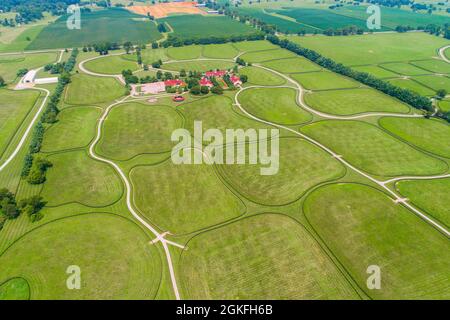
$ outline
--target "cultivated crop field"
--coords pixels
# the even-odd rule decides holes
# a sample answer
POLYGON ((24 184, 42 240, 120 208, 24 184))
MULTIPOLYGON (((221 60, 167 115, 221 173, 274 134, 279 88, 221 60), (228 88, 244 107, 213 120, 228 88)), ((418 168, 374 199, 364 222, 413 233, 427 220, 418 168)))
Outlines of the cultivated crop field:
MULTIPOLYGON (((0 163, 0 188, 7 187, 18 201, 40 196, 44 202, 37 217, 23 210, 18 217, 0 222, 0 299, 426 299, 450 299, 448 242, 450 175, 450 124, 355 80, 333 72, 265 40, 206 45, 191 45, 140 49, 141 65, 136 51, 112 50, 106 55, 80 51, 74 70, 57 103, 56 122, 44 123, 39 150, 33 154, 32 173, 22 174, 27 153, 36 142, 34 117, 45 97, 57 92, 56 85, 38 85, 19 89, 12 82, 0 90, 0 149, 3 153, 0 163), (243 144, 245 157, 250 158, 253 146, 262 154, 264 144, 276 163, 229 163, 236 158, 211 147, 233 147, 243 144), (232 73, 243 83, 230 84, 231 77, 210 76, 213 89, 194 91, 193 76, 218 69, 232 73), (187 90, 177 87, 151 93, 140 91, 143 86, 175 79, 186 81, 187 90), (373 291, 367 287, 367 268, 373 264, 381 268, 381 288, 373 291), (81 290, 67 290, 68 266, 81 268, 81 290), (48 163, 42 183, 31 183, 38 159, 43 166, 48 163), (187 155, 193 163, 177 163, 181 131, 187 155), (230 129, 245 131, 249 135, 241 141, 225 139, 230 129), (249 131, 274 133, 256 141, 249 131), (275 175, 260 174, 268 165, 277 165, 275 175), (215 134, 207 138, 200 136, 207 131, 215 134)), ((437 37, 416 33, 333 37, 287 37, 341 62, 392 80, 413 81, 434 93, 447 78, 447 64, 435 50, 449 43, 437 37), (414 41, 424 41, 421 47, 410 43, 414 41), (363 57, 371 50, 374 56, 363 57)), ((178 36, 197 36, 202 28, 216 36, 255 31, 251 27, 223 17, 180 15, 157 20, 169 23, 178 36), (196 27, 182 27, 194 23, 196 27)), ((20 61, 5 57, 5 64, 26 62, 31 54, 23 53, 20 61)), ((155 25, 149 21, 131 20, 138 25, 155 25)), ((442 111, 447 107, 448 97, 438 103, 442 111)), ((48 60, 43 59, 32 68, 44 67, 48 60)), ((70 51, 61 55, 63 62, 70 56, 70 51)), ((0 195, 8 200, 3 190, 0 195)))

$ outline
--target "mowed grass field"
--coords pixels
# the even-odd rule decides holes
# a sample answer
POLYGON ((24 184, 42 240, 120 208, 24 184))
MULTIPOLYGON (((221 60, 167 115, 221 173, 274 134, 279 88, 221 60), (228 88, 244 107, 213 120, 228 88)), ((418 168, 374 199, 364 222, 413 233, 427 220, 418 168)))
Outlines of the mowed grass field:
POLYGON ((98 153, 112 159, 125 160, 133 157, 139 154, 169 152, 174 145, 171 141, 171 134, 176 129, 182 127, 183 120, 179 114, 173 109, 167 106, 153 105, 146 105, 141 103, 132 102, 123 104, 117 106, 111 110, 104 124, 102 136, 96 148, 98 153))
POLYGON ((297 94, 296 90, 288 88, 254 88, 243 91, 239 96, 239 101, 246 111, 261 119, 272 122, 285 125, 294 125, 303 123, 311 120, 312 116, 308 112, 303 109, 296 103, 297 99, 297 94))
POLYGON ((110 102, 124 95, 125 89, 116 79, 103 77, 97 77, 84 74, 79 74, 72 76, 71 81, 65 92, 65 102, 74 105, 90 105, 99 103, 110 102))
POLYGON ((62 16, 55 22, 45 27, 26 49, 30 50, 60 48, 80 47, 96 43, 107 42, 115 42, 122 43, 127 41, 144 44, 160 39, 162 36, 157 30, 155 25, 149 19, 120 8, 111 8, 82 14, 81 25, 81 29, 68 30, 66 23, 68 16, 62 16))
MULTIPOLYGON (((313 63, 305 58, 298 56, 300 57, 286 58, 275 60, 271 60, 261 63, 261 65, 282 73, 308 72, 321 70, 321 67, 313 63)), ((276 56, 273 57, 276 58, 276 56)))
POLYGON ((24 54, 16 55, 10 55, 0 56, 0 74, 6 82, 13 82, 17 77, 17 73, 19 69, 32 69, 40 67, 50 63, 56 62, 59 53, 53 52, 47 52, 45 53, 37 53, 22 55, 24 54))
POLYGON ((123 190, 122 183, 119 177, 111 167, 104 163, 91 159, 84 150, 76 151, 53 154, 47 158, 54 165, 46 174, 47 180, 43 187, 41 194, 48 203, 49 206, 56 206, 68 203, 75 202, 94 207, 100 207, 108 205, 118 200, 122 194, 123 190))
POLYGON ((285 49, 275 49, 273 50, 257 51, 246 53, 241 56, 239 56, 247 62, 253 63, 257 63, 265 61, 276 60, 286 58, 291 58, 296 57, 296 54, 292 52, 285 49))
POLYGON ((286 80, 280 76, 275 74, 274 73, 264 69, 253 66, 250 66, 239 69, 239 74, 247 75, 248 79, 248 83, 254 85, 268 85, 266 86, 275 85, 282 85, 286 83, 286 80))
POLYGON ((379 120, 381 126, 396 136, 422 149, 444 157, 450 158, 450 126, 444 121, 421 118, 408 118, 384 117, 379 120))
POLYGON ((196 60, 198 61, 175 62, 171 63, 163 64, 162 68, 164 69, 178 71, 182 70, 189 71, 198 71, 202 72, 219 69, 224 70, 232 69, 235 65, 235 63, 231 61, 209 60, 196 60))
POLYGON ((0 283, 12 277, 21 277, 27 280, 31 293, 31 299, 153 299, 156 295, 160 281, 162 269, 161 259, 156 247, 148 244, 151 239, 134 223, 122 217, 110 214, 92 213, 68 218, 46 224, 25 235, 0 255, 0 262, 2 266, 0 273, 0 283), (78 265, 81 270, 81 290, 69 290, 65 284, 69 276, 66 272, 67 268, 72 265, 78 265))
POLYGON ((194 131, 194 121, 202 121, 202 127, 204 131, 208 129, 219 129, 225 135, 225 129, 249 129, 274 128, 253 120, 238 113, 232 106, 233 100, 224 96, 211 96, 188 103, 183 104, 177 108, 184 116, 186 120, 184 127, 192 134, 194 131))
POLYGON ((227 43, 225 44, 215 44, 207 45, 203 47, 202 55, 207 58, 226 58, 231 59, 235 57, 239 52, 231 43, 227 43))
POLYGON ((363 290, 373 299, 449 299, 450 295, 449 281, 450 255, 447 238, 414 214, 400 205, 395 205, 388 196, 372 188, 357 184, 335 184, 319 188, 309 195, 304 204, 304 211, 308 220, 318 234, 363 290), (368 276, 366 269, 372 265, 379 266, 381 271, 381 290, 368 290, 366 284, 368 276))
POLYGON ((305 88, 311 90, 323 90, 340 89, 357 88, 361 86, 361 84, 351 79, 331 72, 324 71, 322 72, 313 72, 293 74, 289 76, 299 83, 305 88))
POLYGON ((30 296, 30 292, 29 288, 28 283, 25 279, 21 278, 12 278, 0 285, 0 301, 7 300, 28 300, 30 296))
POLYGON ((245 205, 223 184, 212 165, 174 165, 170 159, 159 165, 134 168, 130 175, 135 191, 134 201, 137 207, 149 220, 164 230, 176 234, 190 233, 217 224, 222 223, 245 213, 245 205))
POLYGON ((375 126, 363 122, 355 121, 347 121, 329 120, 318 122, 302 127, 301 131, 311 137, 317 140, 339 154, 345 159, 355 166, 369 173, 380 176, 421 175, 429 175, 442 173, 448 170, 447 164, 443 161, 427 155, 403 142, 391 136, 375 126))
POLYGON ((435 91, 430 88, 424 86, 416 81, 412 79, 405 79, 397 78, 395 79, 389 79, 388 82, 404 89, 408 89, 421 95, 427 96, 431 96, 435 95, 435 91))
POLYGON ((169 58, 176 60, 188 60, 200 58, 202 53, 202 46, 198 45, 189 45, 191 46, 175 47, 171 47, 167 48, 167 54, 169 58))
POLYGON ((0 158, 2 155, 24 120, 26 116, 34 106, 37 100, 40 95, 39 91, 34 90, 24 91, 15 91, 7 89, 0 89, 0 158))
POLYGON ((324 36, 304 37, 290 36, 288 39, 310 49, 317 51, 323 55, 336 61, 350 66, 374 64, 389 62, 400 62, 412 60, 430 59, 437 56, 437 49, 448 44, 448 41, 442 38, 423 33, 387 33, 383 34, 359 35, 348 37, 328 37, 324 36))
POLYGON ((359 299, 355 292, 329 258, 301 225, 286 216, 273 214, 262 214, 240 220, 216 229, 202 233, 192 238, 187 245, 189 249, 182 253, 180 263, 180 282, 183 294, 191 299, 359 299))
POLYGON ((247 198, 255 202, 268 205, 283 205, 295 201, 305 192, 310 188, 320 183, 336 179, 342 176, 345 172, 345 168, 338 162, 329 155, 317 147, 299 138, 281 138, 279 144, 279 170, 273 175, 260 175, 260 167, 269 167, 269 165, 256 165, 252 164, 234 165, 221 165, 224 176, 236 190, 247 198))
POLYGON ((58 121, 48 129, 45 134, 41 150, 43 152, 52 152, 78 148, 87 146, 93 138, 95 134, 95 129, 97 121, 101 113, 101 109, 96 107, 82 106, 80 107, 72 107, 63 109, 58 116, 58 121))
MULTIPOLYGON (((331 114, 340 115, 349 115, 370 112, 385 112, 406 113, 410 110, 408 106, 393 98, 380 92, 370 88, 362 88, 360 89, 334 90, 330 90, 308 93, 305 96, 305 102, 310 106, 316 110, 331 114)), ((335 85, 339 85, 338 81, 335 85)))
POLYGON ((102 57, 98 59, 91 60, 84 64, 84 67, 88 70, 96 73, 105 74, 121 74, 122 70, 127 70, 136 71, 139 67, 137 63, 130 60, 125 59, 123 55, 115 55, 117 56, 102 57))
POLYGON ((238 35, 242 35, 255 33, 255 29, 247 25, 237 22, 237 21, 225 16, 214 16, 192 15, 176 15, 175 16, 171 16, 162 19, 158 19, 158 22, 164 22, 170 25, 173 30, 173 35, 182 38, 203 38, 212 36, 216 37, 238 35))
POLYGON ((450 181, 449 177, 444 179, 422 180, 405 180, 397 182, 395 186, 398 191, 405 197, 406 197, 415 205, 445 225, 445 226, 450 227, 450 207, 448 204, 448 196, 450 193, 450 181))

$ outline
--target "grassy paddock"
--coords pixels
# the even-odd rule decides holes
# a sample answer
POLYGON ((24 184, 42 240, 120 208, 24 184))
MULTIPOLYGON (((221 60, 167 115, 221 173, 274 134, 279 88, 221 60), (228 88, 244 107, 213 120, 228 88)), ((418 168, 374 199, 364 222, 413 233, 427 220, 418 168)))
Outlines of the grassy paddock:
POLYGON ((386 195, 370 187, 354 184, 335 184, 316 189, 304 202, 304 211, 309 221, 319 235, 364 291, 373 299, 450 299, 450 288, 446 285, 450 279, 448 271, 450 267, 450 252, 448 248, 448 239, 421 219, 400 205, 396 204, 386 195), (369 265, 378 265, 381 270, 381 290, 368 290, 366 284, 368 275, 366 271, 369 265))
POLYGON ((185 60, 196 59, 202 56, 202 46, 196 45, 189 45, 191 46, 175 47, 171 47, 167 49, 167 54, 171 59, 178 60, 185 60))
POLYGON ((147 218, 161 228, 175 234, 181 234, 188 233, 214 225, 236 217, 245 212, 245 208, 241 201, 224 185, 216 174, 213 166, 204 164, 200 165, 174 165, 170 159, 159 165, 134 168, 130 175, 135 189, 135 204, 147 218))
POLYGON ((429 73, 429 72, 421 68, 420 68, 408 63, 398 62, 400 63, 395 63, 383 64, 379 66, 395 73, 402 75, 408 76, 423 75, 429 73))
POLYGON ((42 190, 41 194, 48 203, 49 206, 55 206, 71 202, 77 202, 89 206, 98 207, 105 206, 119 199, 122 193, 122 187, 121 180, 110 166, 92 159, 88 157, 84 151, 75 151, 56 154, 48 157, 54 166, 47 171, 47 180, 42 190))
POLYGON ((28 280, 32 299, 153 299, 156 295, 160 283, 162 268, 161 260, 156 247, 148 244, 151 239, 134 223, 124 218, 110 214, 91 213, 84 215, 67 218, 53 222, 40 227, 22 237, 0 256, 0 262, 2 266, 0 273, 0 281, 20 275, 28 280), (66 285, 67 276, 66 269, 72 265, 78 265, 81 270, 81 290, 69 290, 66 285))
POLYGON ((265 40, 259 40, 255 41, 245 41, 233 43, 233 46, 237 48, 239 51, 244 52, 261 51, 263 50, 278 49, 279 47, 265 40))
POLYGON ((239 70, 240 74, 248 75, 248 83, 255 85, 282 85, 286 83, 286 80, 279 76, 269 71, 256 67, 245 67, 239 70))
POLYGON ((446 171, 448 167, 446 163, 433 157, 427 155, 400 141, 372 125, 357 121, 344 121, 331 120, 317 122, 306 126, 301 129, 303 133, 308 135, 329 147, 352 164, 361 169, 369 173, 381 176, 420 175, 429 175, 442 173, 446 171))
POLYGON ((178 113, 171 108, 165 106, 155 105, 146 105, 141 103, 131 102, 117 106, 111 110, 104 124, 102 136, 98 144, 97 149, 99 153, 109 158, 125 160, 142 153, 157 153, 170 151, 173 146, 170 137, 173 131, 182 126, 182 120, 178 113))
POLYGON ((111 102, 124 95, 125 89, 118 81, 112 78, 100 77, 96 77, 83 74, 77 74, 71 78, 71 82, 67 88, 65 94, 65 102, 69 104, 78 105, 89 105, 98 103, 111 102))
POLYGON ((93 60, 89 61, 84 64, 85 68, 93 72, 103 74, 121 74, 122 71, 128 69, 134 71, 138 70, 138 66, 137 63, 123 58, 123 56, 119 56, 111 56, 103 57, 93 60))
POLYGON ((448 40, 424 33, 379 33, 381 34, 363 35, 357 35, 349 37, 332 37, 322 36, 306 37, 290 36, 288 39, 301 45, 319 52, 325 56, 343 64, 352 66, 374 64, 389 62, 400 62, 412 60, 430 59, 437 56, 437 49, 448 44, 448 40))
POLYGON ((422 149, 444 157, 450 158, 450 126, 446 123, 442 121, 422 118, 408 118, 384 117, 379 122, 381 126, 395 135, 422 149))
POLYGON ((9 144, 24 120, 26 116, 34 106, 40 94, 39 92, 34 90, 20 91, 16 91, 5 89, 0 89, 0 157, 4 153, 8 145, 9 144))
POLYGON ((292 74, 291 77, 300 84, 307 89, 312 90, 320 90, 341 89, 358 88, 361 84, 349 78, 330 72, 324 71, 322 72, 316 72, 306 73, 292 74))
POLYGON ((204 45, 202 54, 204 57, 211 58, 226 58, 231 59, 235 57, 239 52, 231 43, 228 43, 224 44, 218 44, 204 45))
POLYGON ((246 111, 264 120, 285 125, 294 125, 303 123, 311 120, 312 116, 297 105, 297 94, 296 90, 288 88, 254 88, 243 91, 239 96, 240 102, 246 111))
POLYGON ((189 250, 183 251, 180 262, 181 286, 185 296, 189 299, 357 299, 358 297, 327 256, 303 227, 288 217, 274 214, 261 214, 197 235, 188 242, 189 250))
POLYGON ((0 285, 0 301, 9 300, 28 300, 30 295, 28 282, 22 278, 13 278, 0 285))
POLYGON ((249 164, 241 165, 222 165, 221 168, 225 177, 236 190, 252 201, 268 205, 283 205, 294 201, 310 188, 322 182, 336 179, 343 175, 345 171, 342 165, 326 153, 317 147, 299 138, 281 138, 279 150, 279 169, 277 173, 273 175, 261 175, 260 168, 269 166, 260 164, 256 165, 249 164))
POLYGON ((408 198, 413 204, 424 210, 433 217, 438 220, 446 226, 450 228, 450 208, 448 205, 448 196, 450 193, 450 178, 445 179, 423 180, 406 180, 397 182, 395 186, 398 191, 404 196, 408 198))
POLYGON ((100 108, 90 107, 76 107, 63 109, 58 116, 58 122, 49 128, 46 132, 41 150, 44 152, 58 151, 83 147, 87 145, 93 138, 95 134, 95 127, 101 112, 100 108))
POLYGON ((302 57, 296 57, 292 58, 289 58, 269 61, 262 63, 262 65, 271 69, 275 70, 279 72, 285 73, 306 72, 317 71, 321 70, 321 67, 302 57))
POLYGON ((308 93, 305 96, 305 102, 316 110, 331 114, 340 115, 349 115, 370 112, 387 112, 406 113, 411 109, 406 105, 391 97, 373 89, 367 88, 363 88, 361 89, 333 90, 308 93))
POLYGON ((196 61, 178 62, 163 64, 162 68, 169 70, 179 71, 183 69, 186 71, 199 71, 203 72, 215 69, 220 69, 222 70, 226 69, 230 69, 234 67, 235 63, 230 61, 205 60, 198 60, 196 61))
POLYGON ((411 79, 403 79, 400 78, 396 79, 389 79, 388 81, 392 84, 399 87, 406 89, 408 89, 419 94, 426 96, 430 96, 435 95, 435 91, 429 88, 424 86, 416 81, 415 81, 411 79))
POLYGON ((274 49, 276 50, 259 51, 251 52, 243 54, 241 57, 243 59, 247 62, 255 63, 272 60, 286 58, 291 58, 296 57, 296 54, 292 52, 285 49, 274 49))

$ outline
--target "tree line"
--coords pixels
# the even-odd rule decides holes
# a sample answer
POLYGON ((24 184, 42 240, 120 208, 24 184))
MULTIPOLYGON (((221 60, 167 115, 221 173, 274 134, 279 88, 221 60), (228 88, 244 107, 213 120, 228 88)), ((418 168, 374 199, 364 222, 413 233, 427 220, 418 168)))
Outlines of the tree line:
MULTIPOLYGON (((317 52, 313 50, 305 48, 286 39, 280 39, 274 35, 268 35, 267 40, 274 44, 293 52, 306 58, 325 68, 337 73, 354 79, 366 85, 382 92, 398 99, 408 104, 417 109, 425 111, 429 116, 433 111, 433 106, 430 99, 409 90, 398 87, 386 81, 377 78, 365 72, 359 72, 323 56, 317 52)), ((450 122, 450 113, 439 113, 436 115, 450 122)))
POLYGON ((65 86, 70 82, 70 73, 73 69, 75 65, 78 53, 78 49, 74 48, 68 60, 64 65, 64 69, 58 80, 58 83, 52 95, 50 96, 49 101, 40 119, 34 128, 31 138, 28 152, 24 159, 21 175, 29 184, 40 184, 45 182, 45 176, 47 169, 51 167, 52 163, 49 161, 36 155, 41 150, 45 128, 45 124, 51 124, 56 122, 59 111, 57 106, 64 91, 65 86))

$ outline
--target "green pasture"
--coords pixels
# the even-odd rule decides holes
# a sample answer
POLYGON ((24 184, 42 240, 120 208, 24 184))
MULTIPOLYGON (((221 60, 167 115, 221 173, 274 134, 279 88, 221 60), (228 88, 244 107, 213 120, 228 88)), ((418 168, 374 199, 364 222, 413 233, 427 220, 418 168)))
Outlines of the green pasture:
POLYGON ((182 120, 179 114, 170 107, 158 105, 148 105, 136 102, 129 102, 115 107, 111 110, 104 124, 101 138, 97 146, 98 152, 107 157, 113 159, 125 160, 144 153, 158 153, 170 151, 174 144, 170 140, 172 132, 176 129, 182 127, 182 120))
POLYGON ((387 117, 382 117, 379 122, 382 127, 398 137, 422 149, 444 157, 450 158, 450 126, 443 121, 431 119, 419 118, 409 118, 387 117))
POLYGON ((391 136, 375 126, 363 122, 355 121, 346 121, 330 120, 317 122, 303 127, 301 131, 311 137, 325 145, 340 155, 346 160, 358 168, 363 170, 368 173, 386 177, 406 175, 428 175, 439 174, 447 171, 448 167, 446 163, 423 153, 391 136))
POLYGON ((273 50, 260 51, 250 52, 246 53, 240 56, 240 58, 244 59, 246 62, 255 63, 266 61, 275 60, 286 58, 291 58, 296 57, 296 54, 292 52, 285 49, 275 49, 273 50))
POLYGON ((28 300, 30 295, 28 283, 25 279, 21 278, 12 278, 0 285, 0 301, 9 300, 28 300))
MULTIPOLYGON (((278 171, 271 175, 261 175, 261 167, 269 167, 269 165, 257 164, 237 164, 233 165, 225 164, 221 166, 223 172, 225 177, 237 191, 252 201, 268 205, 283 205, 295 201, 305 192, 310 188, 320 183, 336 179, 343 175, 345 171, 344 167, 331 156, 315 146, 299 138, 281 138, 279 144, 279 160, 278 171)), ((273 163, 271 167, 276 167, 273 163)))
POLYGON ((393 72, 380 67, 376 65, 369 65, 365 66, 355 66, 351 68, 357 71, 368 73, 376 77, 381 78, 387 78, 398 77, 399 75, 393 72))
MULTIPOLYGON (((266 62, 260 64, 264 66, 279 72, 286 73, 305 72, 318 71, 322 69, 319 66, 315 64, 303 57, 297 56, 298 57, 280 59, 278 60, 270 60, 266 62)), ((273 57, 278 59, 278 56, 273 57)))
POLYGON ((237 48, 239 51, 244 52, 262 51, 263 50, 277 49, 280 47, 278 46, 273 44, 268 41, 264 40, 258 40, 256 41, 245 41, 233 43, 233 46, 237 48))
POLYGON ((156 295, 161 281, 162 265, 161 258, 156 247, 149 244, 150 238, 133 222, 122 217, 110 214, 92 213, 57 220, 39 227, 20 238, 0 256, 0 262, 2 266, 0 273, 0 282, 15 277, 21 277, 27 280, 30 287, 31 299, 67 299, 71 300, 80 299, 153 299, 156 295), (81 290, 69 290, 66 283, 72 273, 66 272, 70 266, 79 266, 81 273, 81 290))
POLYGON ((357 88, 361 86, 361 84, 349 78, 330 72, 325 71, 321 72, 315 72, 307 73, 291 74, 290 76, 304 87, 310 90, 319 90, 342 89, 357 88))
POLYGON ((18 70, 23 69, 34 69, 56 61, 59 53, 53 52, 49 52, 45 53, 37 53, 22 55, 24 54, 16 55, 12 55, 0 56, 0 74, 6 82, 13 82, 17 78, 17 74, 18 70))
POLYGON ((84 64, 84 67, 88 70, 92 72, 103 74, 108 74, 112 75, 117 74, 121 74, 123 70, 128 70, 135 71, 139 69, 137 63, 126 59, 122 56, 116 55, 114 56, 100 57, 100 58, 89 61, 84 64))
POLYGON ((65 102, 69 104, 78 105, 89 105, 98 103, 111 102, 125 94, 125 88, 115 79, 107 77, 99 77, 82 74, 77 74, 71 77, 71 82, 68 86, 65 93, 65 102))
POLYGON ((244 109, 255 116, 261 119, 272 122, 285 125, 294 125, 303 123, 312 119, 311 115, 296 104, 297 96, 297 91, 289 88, 254 88, 243 91, 239 96, 239 100, 244 109))
POLYGON ((394 85, 404 89, 407 89, 424 96, 431 96, 435 95, 435 91, 425 86, 412 79, 406 79, 399 78, 395 79, 390 79, 387 81, 394 85))
POLYGON ((49 206, 56 206, 67 203, 75 202, 94 207, 100 207, 108 205, 119 199, 122 193, 122 184, 120 178, 116 174, 113 168, 106 164, 90 158, 85 151, 71 151, 52 155, 47 158, 54 166, 47 171, 47 178, 42 190, 41 194, 48 203, 49 206))
POLYGON ((248 79, 248 83, 255 85, 282 85, 286 83, 286 80, 280 76, 273 73, 273 72, 256 67, 252 66, 248 67, 240 68, 239 72, 240 74, 247 75, 248 79))
POLYGON ((429 73, 429 71, 427 71, 412 64, 400 62, 399 63, 395 63, 383 64, 379 66, 381 67, 398 74, 403 75, 409 76, 422 75, 429 73))
POLYGON ((335 184, 319 188, 309 195, 304 204, 304 212, 314 229, 363 290, 373 299, 449 299, 450 289, 447 284, 450 279, 448 271, 450 267, 450 252, 448 248, 448 239, 412 212, 397 204, 388 196, 372 188, 357 184, 335 184), (369 276, 367 269, 371 265, 379 266, 381 273, 381 288, 377 290, 368 290, 366 283, 369 276))
POLYGON ((332 90, 309 93, 305 94, 305 102, 313 108, 319 111, 331 114, 340 115, 349 115, 370 112, 387 112, 406 113, 410 110, 408 106, 393 98, 380 92, 370 88, 362 88, 358 89, 332 90))
POLYGON ((245 205, 223 184, 212 165, 202 164, 185 164, 175 165, 170 159, 163 163, 158 165, 133 168, 130 175, 135 192, 134 198, 137 208, 152 222, 163 230, 176 234, 189 233, 221 223, 245 213, 245 205))
POLYGON ((422 180, 405 180, 397 182, 395 186, 398 191, 405 197, 406 197, 415 205, 442 223, 448 228, 450 227, 450 207, 448 204, 448 196, 450 193, 450 178, 444 179, 422 180))
POLYGON ((176 60, 189 60, 196 59, 200 57, 201 57, 202 51, 202 46, 196 45, 189 45, 191 46, 175 47, 171 47, 167 49, 167 54, 169 58, 176 60))
POLYGON ((427 75, 423 76, 417 76, 413 78, 413 79, 426 86, 431 88, 436 91, 442 89, 447 90, 445 91, 450 92, 450 77, 445 76, 431 75, 427 75))
POLYGON ((235 57, 239 52, 231 43, 227 43, 225 44, 215 44, 205 45, 203 48, 202 55, 207 58, 220 58, 225 59, 223 58, 231 59, 235 57))
POLYGON ((358 299, 358 296, 333 263, 302 225, 283 215, 271 214, 259 214, 195 236, 187 243, 188 249, 182 253, 180 263, 180 284, 185 297, 191 299, 358 299))
POLYGON ((47 129, 43 141, 41 152, 51 152, 79 148, 83 147, 88 145, 95 135, 97 121, 100 116, 101 112, 100 108, 85 106, 66 108, 59 113, 57 122, 47 129))
POLYGON ((442 60, 432 59, 433 60, 428 60, 414 61, 410 63, 413 64, 421 68, 429 71, 435 73, 450 73, 450 64, 442 60))

